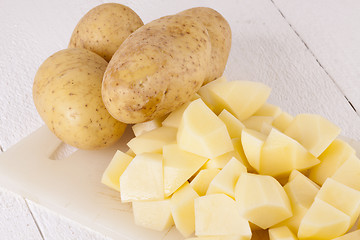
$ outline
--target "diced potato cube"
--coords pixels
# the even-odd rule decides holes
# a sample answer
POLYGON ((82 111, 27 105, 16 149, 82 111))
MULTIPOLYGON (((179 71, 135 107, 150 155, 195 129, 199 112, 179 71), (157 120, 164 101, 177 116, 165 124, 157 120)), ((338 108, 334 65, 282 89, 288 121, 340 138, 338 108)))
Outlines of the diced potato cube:
POLYGON ((127 154, 122 152, 119 149, 115 154, 112 159, 102 176, 101 182, 107 186, 115 190, 120 191, 120 186, 119 179, 133 158, 127 154))
POLYGON ((335 139, 323 153, 319 157, 320 163, 312 168, 309 174, 309 178, 320 185, 322 185, 328 177, 331 177, 335 172, 350 156, 355 154, 355 150, 347 143, 344 141, 339 139, 335 139))
POLYGON ((239 121, 238 119, 225 109, 218 115, 218 116, 225 124, 229 133, 230 137, 233 138, 241 137, 242 128, 243 129, 245 128, 244 124, 239 121))
POLYGON ((227 81, 226 77, 223 76, 219 78, 214 80, 215 81, 210 82, 203 86, 198 90, 198 93, 201 97, 204 102, 214 113, 219 114, 223 109, 223 108, 216 100, 210 91, 210 89, 216 88, 216 85, 219 83, 227 82, 227 81))
POLYGON ((283 188, 276 179, 270 176, 261 175, 246 173, 240 174, 240 176, 235 189, 235 199, 241 215, 243 216, 251 222, 264 229, 268 228, 292 216, 290 201, 283 188))
POLYGON ((300 170, 304 170, 312 167, 321 162, 311 154, 301 145, 296 141, 274 128, 273 128, 266 140, 263 146, 261 154, 260 165, 259 173, 274 176, 282 176, 287 175, 294 169, 300 170))
POLYGON ((254 114, 254 116, 268 116, 276 118, 277 117, 282 113, 282 111, 280 107, 269 103, 264 103, 254 114))
POLYGON ((225 125, 205 104, 201 99, 197 99, 189 104, 183 115, 179 128, 177 136, 177 141, 180 148, 184 150, 210 159, 216 157, 233 150, 234 149, 229 135, 225 125))
POLYGON ((208 89, 209 93, 219 107, 216 108, 221 109, 226 109, 235 116, 241 121, 245 120, 255 113, 266 101, 270 94, 271 89, 267 86, 263 84, 258 82, 244 81, 231 81, 229 82, 222 82, 215 84, 210 88, 208 89))
POLYGON ((360 230, 356 230, 356 231, 351 232, 337 238, 332 239, 334 240, 353 240, 360 239, 360 230))
POLYGON ((214 178, 211 182, 209 186, 206 195, 218 193, 223 193, 233 198, 234 198, 235 190, 235 186, 237 182, 239 177, 242 173, 246 173, 247 171, 246 167, 238 160, 236 158, 232 158, 225 166, 214 178))
POLYGON ((189 152, 184 151, 179 148, 177 144, 170 144, 163 147, 164 169, 164 189, 165 197, 168 197, 180 187, 195 173, 204 165, 207 160, 207 158, 202 157, 189 152))
POLYGON ((241 216, 237 208, 234 200, 224 194, 211 194, 195 199, 195 234, 198 236, 230 235, 242 236, 249 240, 250 240, 252 234, 250 229, 249 222, 241 216))
POLYGON ((356 190, 345 185, 330 178, 328 178, 323 185, 318 193, 316 197, 328 203, 344 213, 349 216, 351 220, 350 222, 350 226, 353 226, 357 219, 360 214, 360 191, 356 190))
POLYGON ((286 134, 297 141, 305 147, 311 153, 316 157, 320 156, 321 153, 333 142, 340 132, 340 128, 335 125, 326 119, 319 115, 311 114, 298 114, 294 119, 285 131, 285 135, 286 134))
POLYGON ((191 102, 187 102, 177 109, 170 113, 167 117, 162 123, 163 126, 177 128, 179 127, 183 114, 185 110, 191 102))
POLYGON ((196 192, 190 185, 188 182, 185 182, 183 186, 182 186, 172 195, 171 200, 171 211, 175 225, 178 231, 185 237, 190 236, 195 230, 195 215, 194 204, 194 200, 200 196, 196 192))
POLYGON ((315 198, 315 197, 319 190, 319 186, 318 186, 313 182, 297 170, 293 170, 290 175, 288 183, 283 187, 288 196, 289 197, 293 213, 293 216, 285 220, 277 225, 275 226, 287 226, 292 232, 297 233, 302 219, 308 210, 311 206, 315 198))
POLYGON ((242 143, 241 138, 233 138, 232 141, 234 149, 236 153, 236 154, 234 157, 236 158, 246 167, 248 172, 254 173, 256 172, 252 166, 249 163, 244 152, 243 146, 242 143))
POLYGON ((290 125, 294 118, 293 116, 286 112, 282 112, 280 115, 275 118, 272 124, 275 128, 282 132, 284 132, 288 127, 290 125))
POLYGON ((243 123, 245 126, 247 128, 258 131, 259 133, 263 129, 264 125, 269 125, 271 126, 274 119, 273 117, 269 116, 252 116, 247 119, 243 121, 243 123))
POLYGON ((174 223, 172 216, 171 211, 170 199, 164 199, 166 200, 152 201, 138 201, 132 202, 132 206, 134 217, 135 224, 140 226, 158 231, 163 231, 171 227, 174 223))
POLYGON ((270 240, 298 240, 298 239, 294 234, 288 227, 284 226, 280 227, 272 228, 269 229, 269 234, 270 240))
POLYGON ((314 202, 303 218, 300 225, 299 229, 298 234, 299 239, 332 239, 342 235, 346 232, 350 225, 350 217, 345 214, 331 205, 320 199, 316 198, 314 202))
POLYGON ((132 127, 132 131, 133 130, 135 136, 139 136, 145 133, 160 127, 162 126, 162 122, 164 119, 164 117, 158 117, 160 118, 153 119, 153 120, 141 123, 134 124, 132 127))
POLYGON ((208 160, 203 167, 205 169, 213 169, 218 168, 216 169, 221 169, 229 162, 231 158, 235 157, 237 154, 235 150, 226 153, 214 158, 208 160))
POLYGON ((199 172, 196 176, 190 183, 190 184, 195 191, 200 195, 198 196, 204 196, 206 193, 208 189, 208 187, 210 183, 213 179, 220 171, 219 169, 214 168, 212 169, 204 169, 199 172))
POLYGON ((139 201, 154 200, 164 200, 163 171, 163 159, 161 154, 153 153, 142 153, 144 154, 137 155, 131 162, 123 173, 120 178, 121 200, 123 202, 139 201))
POLYGON ((162 149, 164 145, 165 145, 177 142, 176 141, 177 128, 165 127, 160 127, 145 133, 141 135, 130 140, 127 144, 133 152, 137 155, 143 153, 149 152, 158 153, 162 153, 162 149))
POLYGON ((243 129, 241 137, 241 140, 244 152, 249 163, 258 173, 260 169, 260 156, 262 148, 266 139, 265 135, 254 130, 248 129, 243 129))
POLYGON ((338 168, 332 177, 333 179, 346 185, 359 191, 360 191, 360 159, 358 158, 354 155, 352 155, 338 168))

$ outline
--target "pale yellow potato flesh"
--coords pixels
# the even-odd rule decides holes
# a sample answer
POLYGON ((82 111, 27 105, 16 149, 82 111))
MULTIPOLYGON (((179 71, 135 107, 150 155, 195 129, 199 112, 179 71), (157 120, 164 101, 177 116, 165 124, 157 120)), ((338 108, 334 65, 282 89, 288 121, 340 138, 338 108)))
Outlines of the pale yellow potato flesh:
POLYGON ((360 191, 360 159, 354 155, 352 155, 339 167, 331 178, 332 178, 337 181, 357 190, 360 191))
POLYGON ((121 4, 115 3, 106 3, 97 6, 85 14, 78 23, 75 28, 70 39, 69 48, 84 48, 93 52, 104 58, 106 61, 110 61, 113 55, 127 37, 140 27, 144 25, 139 16, 130 8, 121 4))
POLYGON ((206 7, 196 7, 177 13, 180 15, 187 15, 195 17, 199 21, 205 26, 209 35, 210 40, 211 44, 211 59, 209 63, 209 67, 207 73, 207 75, 204 81, 204 84, 210 82, 219 77, 221 77, 225 69, 227 61, 230 51, 232 38, 231 29, 229 24, 223 16, 218 12, 213 9, 206 7))
POLYGON ((269 116, 275 118, 277 118, 282 112, 281 108, 278 106, 268 103, 264 103, 254 114, 253 116, 269 116))
POLYGON ((175 225, 178 231, 185 237, 187 237, 194 233, 195 229, 195 219, 194 200, 200 196, 196 192, 190 185, 187 181, 185 184, 178 189, 171 197, 171 210, 175 225))
POLYGON ((278 129, 279 131, 284 132, 288 127, 290 125, 294 118, 293 116, 286 112, 283 112, 275 118, 272 124, 273 126, 274 127, 278 129))
POLYGON ((283 188, 276 179, 270 176, 247 173, 242 173, 240 176, 235 189, 235 198, 239 210, 242 216, 243 216, 251 222, 264 229, 268 228, 292 216, 292 212, 289 199, 283 188))
POLYGON ((285 226, 281 226, 283 227, 270 228, 269 230, 269 234, 270 240, 298 240, 298 239, 294 233, 287 227, 285 226))
POLYGON ((320 156, 320 155, 336 138, 340 132, 340 128, 335 125, 328 120, 319 115, 313 114, 298 114, 293 120, 290 124, 285 131, 285 134, 297 141, 305 147, 311 153, 316 157, 320 156))
POLYGON ((120 186, 119 179, 122 174, 130 163, 132 160, 134 158, 127 154, 122 152, 119 150, 117 150, 114 156, 102 175, 101 182, 102 183, 111 188, 115 190, 120 191, 120 186))
POLYGON ((332 239, 334 240, 351 240, 360 239, 360 230, 356 230, 356 231, 351 232, 337 238, 332 239))
POLYGON ((188 152, 184 151, 176 144, 171 144, 163 146, 164 171, 164 189, 165 197, 168 197, 176 191, 180 187, 195 173, 203 166, 208 159, 204 157, 188 152))
POLYGON ((262 148, 265 142, 266 138, 267 137, 263 134, 254 130, 248 129, 243 129, 241 135, 241 141, 247 160, 252 167, 258 172, 260 171, 260 160, 262 148))
POLYGON ((158 117, 160 118, 153 119, 153 120, 141 123, 134 124, 132 127, 133 132, 136 137, 141 135, 145 133, 160 127, 162 126, 162 122, 164 119, 164 117, 158 117))
POLYGON ((114 54, 105 72, 102 87, 102 95, 105 106, 113 117, 125 123, 137 123, 151 120, 168 114, 190 100, 202 85, 206 76, 211 54, 211 45, 207 30, 196 18, 182 15, 171 15, 152 21, 141 27, 125 40, 114 54))
POLYGON ((212 168, 214 169, 204 169, 200 170, 198 174, 196 176, 190 183, 191 187, 197 192, 199 196, 204 196, 206 193, 208 189, 210 183, 213 179, 220 171, 220 169, 212 168))
POLYGON ((239 212, 237 208, 236 204, 234 200, 228 196, 224 194, 212 194, 204 196, 195 199, 195 233, 197 236, 232 235, 236 235, 244 237, 246 239, 250 240, 252 235, 249 223, 239 212))
POLYGON ((146 228, 158 231, 163 231, 169 228, 174 225, 174 223, 171 212, 171 204, 170 199, 163 199, 165 200, 151 201, 136 201, 132 202, 132 206, 135 224, 146 228))
POLYGON ((184 112, 177 134, 177 142, 180 148, 193 153, 210 159, 216 157, 233 150, 234 148, 225 124, 209 109, 201 99, 197 99, 189 104, 188 108, 184 112), (206 119, 206 121, 202 120, 206 119))
POLYGON ((259 173, 278 177, 279 176, 285 176, 290 174, 293 169, 302 170, 308 169, 321 162, 310 153, 301 145, 296 141, 283 133, 273 128, 271 131, 264 144, 261 153, 260 166, 259 173))
POLYGON ((207 83, 207 84, 202 86, 198 91, 198 93, 202 99, 206 104, 214 113, 218 115, 223 109, 222 105, 218 102, 217 103, 216 99, 212 93, 211 89, 216 88, 215 84, 216 85, 219 83, 227 82, 227 80, 225 76, 222 76, 211 82, 207 83))
POLYGON ((241 133, 242 131, 245 127, 243 123, 238 120, 238 119, 225 109, 217 116, 225 123, 225 124, 231 138, 237 138, 241 137, 241 133))
POLYGON ((322 185, 328 177, 331 177, 340 166, 351 156, 355 154, 355 150, 347 143, 344 141, 339 139, 335 139, 323 153, 319 157, 320 163, 312 168, 311 169, 309 174, 309 178, 320 185, 322 185))
POLYGON ((255 130, 259 132, 261 132, 263 128, 263 126, 267 124, 267 125, 272 126, 273 120, 274 122, 274 117, 270 116, 251 116, 242 122, 245 126, 247 128, 255 130))
POLYGON ((316 197, 328 203, 344 213, 350 217, 350 223, 349 228, 353 226, 360 214, 360 191, 354 189, 332 179, 333 178, 328 178, 322 186, 316 197))
POLYGON ((37 71, 34 81, 33 88, 33 98, 37 111, 50 130, 59 138, 66 143, 72 146, 83 149, 97 149, 104 148, 113 144, 121 137, 126 127, 126 124, 119 122, 110 115, 105 107, 101 97, 101 87, 103 75, 108 63, 102 58, 96 54, 85 49, 70 48, 57 52, 44 61, 37 71))
POLYGON ((242 173, 246 173, 247 171, 246 167, 237 159, 233 157, 224 167, 213 179, 210 183, 208 189, 205 195, 221 193, 224 194, 234 199, 235 197, 235 187, 239 177, 242 173))
POLYGON ((163 169, 163 158, 161 154, 153 153, 145 153, 135 156, 134 158, 120 177, 120 193, 122 202, 143 201, 160 200, 164 199, 163 169))
POLYGON ((221 110, 226 109, 235 116, 241 121, 245 120, 255 113, 266 101, 270 94, 271 89, 267 86, 263 84, 258 82, 244 81, 230 81, 228 82, 220 82, 209 86, 208 91, 209 94, 216 104, 217 106, 216 108, 221 110))
POLYGON ((316 198, 314 202, 303 218, 299 227, 298 235, 299 239, 303 240, 322 239, 332 239, 345 234, 350 225, 350 217, 345 214, 331 205, 320 199, 316 198))
POLYGON ((129 147, 136 155, 147 152, 162 153, 163 146, 177 142, 176 141, 177 128, 165 127, 159 127, 136 137, 130 140, 127 144, 129 147))

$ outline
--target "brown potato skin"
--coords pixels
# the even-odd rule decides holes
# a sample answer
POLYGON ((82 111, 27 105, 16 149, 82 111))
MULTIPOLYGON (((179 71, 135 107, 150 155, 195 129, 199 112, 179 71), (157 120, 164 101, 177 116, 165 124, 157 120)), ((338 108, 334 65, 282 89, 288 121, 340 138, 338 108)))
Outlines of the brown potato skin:
POLYGON ((57 52, 44 61, 37 71, 34 81, 33 88, 33 99, 37 110, 47 126, 56 136, 66 143, 81 149, 98 149, 107 147, 116 142, 124 132, 126 125, 114 119, 107 111, 102 101, 101 92, 101 87, 103 75, 108 63, 102 58, 96 54, 85 49, 75 48, 71 48, 57 52))
POLYGON ((210 40, 206 29, 201 23, 191 16, 172 15, 160 18, 149 23, 140 28, 128 37, 113 56, 105 72, 102 88, 102 94, 105 105, 112 116, 122 122, 129 123, 137 123, 151 120, 165 115, 191 99, 194 94, 202 85, 208 71, 208 64, 210 60, 211 49, 210 40))
POLYGON ((211 60, 208 75, 203 83, 204 85, 222 76, 226 66, 231 47, 232 37, 231 29, 229 24, 223 16, 215 10, 210 8, 204 7, 196 7, 177 13, 180 15, 187 15, 195 17, 206 27, 210 38, 212 50, 211 51, 211 60))
POLYGON ((137 29, 143 25, 143 23, 139 16, 130 8, 121 4, 113 3, 104 3, 92 9, 83 16, 75 28, 70 39, 69 48, 84 48, 96 53, 101 56, 106 60, 109 61, 118 48, 127 37, 137 29))

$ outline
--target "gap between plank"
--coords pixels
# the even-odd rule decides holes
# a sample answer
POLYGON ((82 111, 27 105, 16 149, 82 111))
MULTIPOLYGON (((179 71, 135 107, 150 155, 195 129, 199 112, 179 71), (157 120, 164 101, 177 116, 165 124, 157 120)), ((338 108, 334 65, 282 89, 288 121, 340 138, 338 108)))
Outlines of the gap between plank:
POLYGON ((42 240, 46 240, 45 239, 41 230, 38 223, 33 214, 30 208, 26 199, 24 199, 24 200, 29 211, 32 217, 39 232, 42 240))
POLYGON ((332 81, 342 94, 348 103, 358 116, 360 116, 360 114, 349 100, 345 94, 339 86, 334 79, 324 67, 317 58, 314 53, 308 46, 307 44, 300 35, 295 29, 292 25, 287 19, 283 13, 273 0, 270 0, 274 6, 290 27, 293 31, 298 37, 314 58, 318 64, 323 70, 326 74, 332 81))

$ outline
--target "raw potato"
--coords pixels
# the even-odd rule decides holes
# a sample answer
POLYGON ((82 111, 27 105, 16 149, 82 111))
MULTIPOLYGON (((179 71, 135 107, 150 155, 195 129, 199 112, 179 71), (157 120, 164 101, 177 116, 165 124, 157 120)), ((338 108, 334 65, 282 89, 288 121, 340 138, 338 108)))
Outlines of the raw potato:
POLYGON ((230 53, 232 37, 230 25, 222 15, 213 9, 205 7, 196 7, 177 13, 180 15, 187 15, 195 17, 205 26, 208 32, 210 38, 211 44, 211 59, 207 76, 203 84, 210 82, 219 77, 221 77, 225 69, 229 54, 230 53))
POLYGON ((198 20, 190 16, 172 15, 155 20, 143 26, 125 40, 110 61, 104 76, 102 91, 103 100, 110 114, 120 121, 127 123, 136 123, 150 120, 163 116, 179 107, 190 100, 203 83, 207 74, 211 51, 211 46, 207 30, 198 20))
POLYGON ((105 3, 94 8, 84 15, 75 28, 70 39, 69 47, 84 48, 96 53, 104 58, 105 60, 110 61, 113 55, 125 39, 132 33, 140 27, 144 25, 140 18, 133 10, 126 6, 115 3, 105 3))
POLYGON ((125 129, 126 125, 116 120, 109 114, 104 105, 101 96, 101 84, 103 75, 107 65, 106 61, 96 54, 84 49, 69 48, 58 52, 49 57, 40 67, 35 77, 33 88, 33 96, 35 105, 40 115, 46 124, 53 133, 67 144, 83 149, 99 149, 111 145, 120 138, 125 129))

